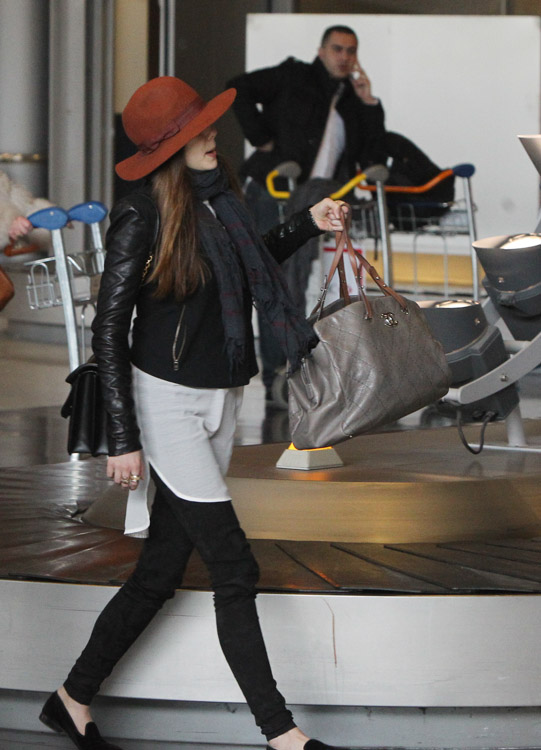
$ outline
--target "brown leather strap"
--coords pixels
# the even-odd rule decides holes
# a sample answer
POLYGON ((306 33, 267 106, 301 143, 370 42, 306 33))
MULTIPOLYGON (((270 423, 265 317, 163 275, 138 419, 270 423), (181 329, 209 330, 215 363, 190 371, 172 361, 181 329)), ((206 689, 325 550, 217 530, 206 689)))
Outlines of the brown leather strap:
POLYGON ((343 230, 335 233, 336 248, 322 294, 312 313, 314 316, 323 306, 326 292, 337 270, 340 278, 340 297, 347 304, 351 303, 345 275, 344 262, 344 252, 347 252, 358 288, 360 297, 362 298, 366 308, 366 315, 367 319, 372 319, 372 308, 368 298, 365 294, 361 276, 361 266, 368 273, 381 291, 387 296, 391 296, 397 301, 404 312, 408 312, 408 305, 406 299, 386 284, 381 278, 376 268, 370 264, 362 254, 354 250, 348 232, 348 215, 343 211, 343 230))
POLYGON ((382 280, 376 268, 370 264, 366 258, 360 253, 354 253, 348 233, 348 224, 344 218, 344 229, 339 233, 345 237, 337 239, 337 244, 342 241, 347 243, 349 253, 355 257, 357 263, 361 265, 369 274, 376 284, 385 295, 394 297, 404 311, 407 312, 407 302, 405 298, 390 287, 382 280))
MULTIPOLYGON (((347 233, 347 228, 344 231, 335 233, 335 237, 336 247, 334 256, 328 273, 327 282, 328 287, 337 269, 340 277, 340 297, 345 300, 348 305, 350 300, 345 274, 343 255, 345 250, 347 250, 354 276, 360 280, 358 264, 347 233)), ((346 215, 343 213, 344 221, 344 227, 346 227, 346 215)))
POLYGON ((13 257, 18 255, 32 253, 37 251, 40 249, 38 245, 33 243, 25 245, 20 245, 16 243, 12 243, 5 246, 4 250, 4 254, 9 257, 13 257))
POLYGON ((348 288, 347 281, 343 259, 342 255, 338 263, 337 269, 339 276, 339 282, 340 298, 344 299, 347 305, 351 302, 348 288))
POLYGON ((4 308, 14 295, 14 287, 13 283, 7 273, 0 267, 0 311, 4 308))
MULTIPOLYGON (((372 319, 372 308, 368 298, 365 293, 362 279, 361 266, 359 260, 363 256, 359 253, 355 252, 348 233, 348 218, 343 212, 344 224, 344 229, 341 233, 337 233, 337 246, 342 245, 342 252, 341 261, 343 264, 343 256, 344 250, 347 250, 360 298, 363 300, 366 310, 366 319, 372 319)), ((349 294, 348 301, 349 303, 349 294)))
POLYGON ((360 263, 370 275, 376 284, 385 295, 394 297, 404 312, 407 312, 408 308, 407 300, 393 289, 386 284, 384 282, 379 275, 378 271, 359 253, 357 256, 360 263))
MULTIPOLYGON (((323 287, 321 295, 311 314, 313 315, 322 310, 324 303, 327 290, 337 270, 339 277, 339 290, 340 298, 342 298, 347 306, 351 301, 346 279, 343 254, 347 251, 355 279, 357 283, 359 294, 363 299, 367 307, 367 316, 371 318, 371 309, 367 299, 366 299, 362 285, 361 273, 356 254, 353 249, 347 233, 347 229, 344 231, 335 233, 335 237, 336 247, 332 262, 323 287)), ((348 219, 347 214, 343 213, 343 224, 346 228, 348 219)))

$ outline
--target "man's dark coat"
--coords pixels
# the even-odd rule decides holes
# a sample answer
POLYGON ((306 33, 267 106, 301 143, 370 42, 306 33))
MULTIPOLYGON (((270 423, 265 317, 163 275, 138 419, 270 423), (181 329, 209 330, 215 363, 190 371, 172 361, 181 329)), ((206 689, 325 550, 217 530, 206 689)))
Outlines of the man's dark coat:
MULTIPOLYGON (((289 58, 277 66, 243 74, 229 81, 227 85, 236 88, 238 93, 233 107, 245 136, 253 146, 258 147, 270 141, 274 142, 273 152, 255 151, 242 167, 241 173, 264 183, 267 173, 282 161, 295 160, 302 168, 300 183, 309 178, 325 128, 331 101, 340 81, 331 78, 318 57, 311 64, 289 58)), ((384 112, 381 104, 371 105, 364 104, 355 93, 349 80, 344 80, 342 93, 336 107, 345 124, 345 151, 333 177, 345 181, 354 175, 358 166, 366 166, 372 148, 376 148, 384 132, 384 112)))

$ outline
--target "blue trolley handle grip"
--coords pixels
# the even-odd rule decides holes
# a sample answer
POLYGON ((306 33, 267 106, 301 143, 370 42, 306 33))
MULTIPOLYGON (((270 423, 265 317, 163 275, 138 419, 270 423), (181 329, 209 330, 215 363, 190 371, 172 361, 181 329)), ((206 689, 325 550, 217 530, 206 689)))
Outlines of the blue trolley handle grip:
MULTIPOLYGON (((80 221, 88 225, 91 231, 92 239, 95 251, 99 254, 103 255, 103 246, 102 239, 99 227, 99 223, 106 217, 108 210, 104 204, 98 201, 91 201, 78 204, 68 210, 68 216, 70 220, 80 221)), ((100 270, 103 270, 103 256, 100 262, 100 270)))
POLYGON ((62 208, 54 206, 54 207, 43 209, 33 213, 27 217, 27 218, 34 227, 50 230, 61 229, 68 223, 69 218, 67 213, 62 208))
POLYGON ((64 249, 61 230, 68 222, 68 213, 59 207, 52 207, 35 212, 27 217, 30 222, 34 227, 48 229, 51 233, 55 262, 55 270, 60 289, 66 329, 70 370, 76 369, 80 363, 79 349, 77 335, 77 327, 69 272, 64 249))
POLYGON ((98 201, 90 201, 74 205, 67 211, 69 220, 73 220, 80 221, 86 224, 91 224, 100 222, 106 217, 108 210, 104 204, 98 201))

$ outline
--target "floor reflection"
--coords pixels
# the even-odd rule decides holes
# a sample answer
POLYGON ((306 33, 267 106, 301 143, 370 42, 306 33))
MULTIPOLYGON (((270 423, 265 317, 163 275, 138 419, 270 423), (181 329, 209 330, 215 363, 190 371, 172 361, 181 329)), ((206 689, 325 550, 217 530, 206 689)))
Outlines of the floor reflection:
MULTIPOLYGON (((24 409, 0 410, 0 467, 13 467, 63 462, 69 459, 66 450, 67 434, 67 421, 60 416, 59 406, 48 406, 24 409)), ((288 412, 265 403, 263 389, 260 382, 256 380, 245 389, 245 396, 235 437, 235 445, 252 445, 285 442, 289 441, 288 412)), ((428 429, 453 425, 455 421, 449 416, 440 414, 436 408, 428 407, 386 427, 381 431, 428 429)), ((541 418, 541 373, 537 370, 523 379, 520 385, 521 411, 524 418, 541 418)), ((514 453, 513 462, 519 465, 522 457, 514 453)))

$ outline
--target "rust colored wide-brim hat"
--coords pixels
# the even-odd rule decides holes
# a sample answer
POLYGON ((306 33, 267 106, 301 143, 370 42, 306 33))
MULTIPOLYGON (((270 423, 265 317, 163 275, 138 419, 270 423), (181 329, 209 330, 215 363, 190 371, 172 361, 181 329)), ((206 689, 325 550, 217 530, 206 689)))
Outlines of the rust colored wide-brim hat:
POLYGON ((122 116, 123 125, 127 136, 137 147, 137 153, 116 164, 116 173, 124 180, 133 181, 148 175, 177 152, 192 139, 212 124, 230 108, 236 96, 236 89, 228 89, 208 102, 204 101, 193 88, 178 78, 169 76, 162 76, 149 81, 136 90, 125 107, 122 116))

